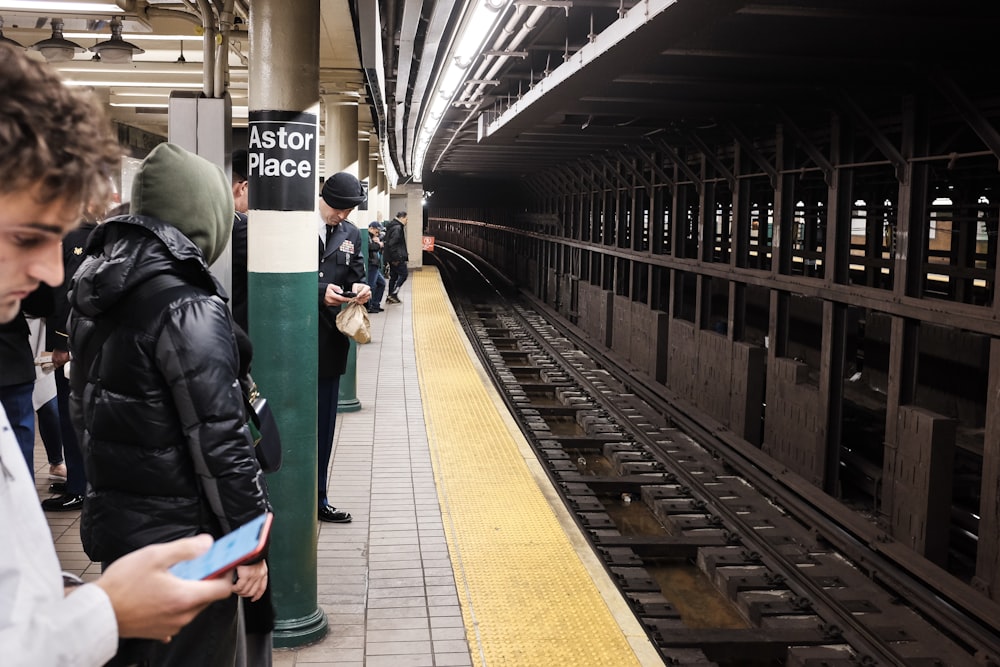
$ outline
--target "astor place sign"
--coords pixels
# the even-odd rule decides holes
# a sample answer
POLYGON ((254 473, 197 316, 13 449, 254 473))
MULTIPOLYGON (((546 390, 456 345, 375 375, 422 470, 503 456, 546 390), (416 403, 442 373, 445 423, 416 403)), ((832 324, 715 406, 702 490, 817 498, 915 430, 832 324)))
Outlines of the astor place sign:
POLYGON ((317 119, 315 114, 277 111, 256 111, 249 115, 248 172, 250 208, 258 210, 310 210, 315 206, 316 190, 315 176, 317 157, 317 119))

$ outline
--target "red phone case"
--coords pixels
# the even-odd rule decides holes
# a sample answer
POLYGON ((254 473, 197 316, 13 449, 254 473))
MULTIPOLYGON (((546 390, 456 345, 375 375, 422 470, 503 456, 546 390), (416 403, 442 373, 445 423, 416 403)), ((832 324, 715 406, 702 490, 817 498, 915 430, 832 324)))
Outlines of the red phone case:
POLYGON ((273 513, 268 512, 259 531, 257 543, 253 550, 223 566, 202 579, 213 579, 218 577, 240 565, 259 556, 267 544, 268 540, 269 532, 273 518, 273 513))

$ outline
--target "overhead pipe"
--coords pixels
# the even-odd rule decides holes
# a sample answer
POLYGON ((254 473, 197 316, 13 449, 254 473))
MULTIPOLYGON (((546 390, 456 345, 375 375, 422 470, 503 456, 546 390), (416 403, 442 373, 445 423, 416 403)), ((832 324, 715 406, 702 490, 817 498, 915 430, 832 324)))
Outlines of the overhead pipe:
POLYGON ((219 24, 221 37, 217 49, 217 55, 215 63, 215 74, 214 91, 216 97, 223 97, 227 89, 229 69, 229 60, 228 56, 230 35, 235 17, 234 10, 235 0, 225 0, 219 13, 219 24))
POLYGON ((440 49, 439 43, 441 35, 445 29, 457 0, 437 0, 433 6, 428 24, 422 53, 419 59, 419 66, 412 91, 410 112, 407 117, 407 130, 409 161, 411 171, 419 137, 419 131, 426 112, 425 92, 429 86, 437 53, 440 49), (439 37, 436 42, 434 36, 439 37))
MULTIPOLYGON (((215 78, 216 46, 215 42, 216 26, 214 9, 208 0, 197 0, 197 10, 202 19, 203 37, 203 96, 208 97, 215 97, 215 78)), ((183 0, 185 5, 191 6, 190 0, 183 0)))
MULTIPOLYGON (((492 50, 514 50, 522 43, 535 28, 548 7, 544 6, 537 6, 532 11, 529 17, 522 23, 519 32, 504 46, 499 46, 492 50)), ((487 81, 495 79, 501 67, 509 60, 510 56, 506 55, 492 57, 492 65, 485 75, 476 75, 476 79, 487 81)), ((467 97, 472 101, 482 92, 485 92, 485 84, 477 84, 467 97)), ((478 72, 482 72, 488 65, 485 58, 478 72)), ((516 25, 517 14, 515 14, 508 23, 516 25)))

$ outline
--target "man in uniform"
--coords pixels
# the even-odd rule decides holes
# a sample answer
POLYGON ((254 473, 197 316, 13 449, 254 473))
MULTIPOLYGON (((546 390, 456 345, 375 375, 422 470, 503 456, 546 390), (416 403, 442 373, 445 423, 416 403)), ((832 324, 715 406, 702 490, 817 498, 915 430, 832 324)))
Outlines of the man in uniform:
POLYGON ((367 200, 363 188, 357 178, 347 172, 340 172, 327 179, 322 188, 319 209, 322 224, 319 245, 319 294, 318 435, 318 517, 320 521, 335 523, 349 523, 352 519, 351 515, 330 505, 327 496, 327 479, 332 449, 338 400, 340 377, 346 370, 351 340, 337 329, 335 320, 341 306, 351 301, 366 303, 371 297, 370 287, 365 283, 367 259, 362 253, 360 230, 346 219, 353 209, 367 200))

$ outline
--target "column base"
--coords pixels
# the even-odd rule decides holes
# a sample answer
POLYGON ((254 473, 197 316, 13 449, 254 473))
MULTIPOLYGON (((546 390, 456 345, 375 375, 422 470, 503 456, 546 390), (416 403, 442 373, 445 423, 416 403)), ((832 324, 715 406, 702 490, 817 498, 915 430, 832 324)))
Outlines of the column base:
POLYGON ((348 399, 342 399, 338 400, 338 408, 337 406, 338 413, 345 412, 352 412, 359 411, 363 408, 360 400, 355 397, 348 399))
POLYGON ((326 636, 328 629, 328 621, 324 612, 320 609, 316 609, 311 615, 303 618, 284 620, 280 619, 276 620, 273 635, 273 647, 278 648, 295 648, 318 642, 326 636))

